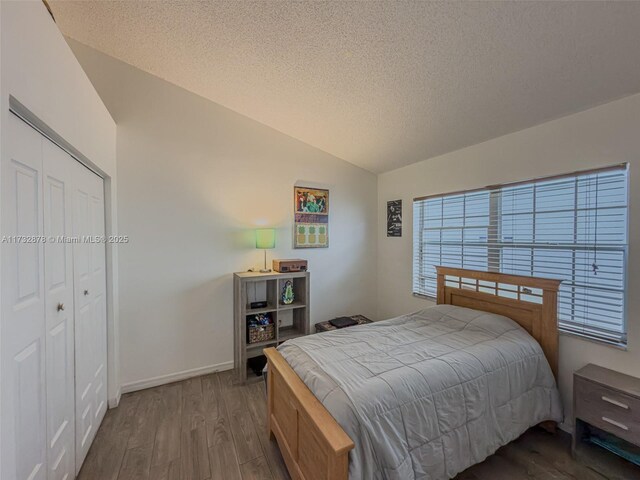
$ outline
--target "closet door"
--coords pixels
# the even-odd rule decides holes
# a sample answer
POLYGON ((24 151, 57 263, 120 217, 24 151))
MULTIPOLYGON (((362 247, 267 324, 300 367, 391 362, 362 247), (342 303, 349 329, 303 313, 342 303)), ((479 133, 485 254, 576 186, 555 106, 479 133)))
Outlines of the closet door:
POLYGON ((44 210, 44 235, 49 239, 44 247, 44 267, 46 343, 47 436, 49 480, 69 480, 75 478, 75 434, 74 337, 74 304, 72 244, 65 240, 72 238, 72 198, 74 169, 80 167, 78 163, 65 152, 47 140, 43 138, 43 188, 44 210))
POLYGON ((85 240, 74 244, 75 332, 76 360, 76 462, 78 470, 86 455, 107 408, 106 375, 106 291, 105 246, 102 240, 105 234, 103 180, 84 167, 79 166, 75 171, 74 204, 74 234, 85 240))
POLYGON ((0 417, 1 427, 1 446, 0 473, 3 479, 42 480, 47 477, 46 456, 45 330, 44 313, 45 303, 43 243, 37 239, 43 232, 42 171, 42 137, 16 117, 9 114, 7 124, 2 127, 8 129, 4 154, 1 160, 1 221, 2 241, 0 245, 2 290, 0 323, 1 387, 0 417))

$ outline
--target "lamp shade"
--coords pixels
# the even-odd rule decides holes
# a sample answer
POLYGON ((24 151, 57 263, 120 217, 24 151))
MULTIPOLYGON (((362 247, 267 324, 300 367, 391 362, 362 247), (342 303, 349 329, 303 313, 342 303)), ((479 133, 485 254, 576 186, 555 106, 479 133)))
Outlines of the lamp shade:
POLYGON ((256 229, 256 249, 271 249, 275 248, 275 229, 256 229))

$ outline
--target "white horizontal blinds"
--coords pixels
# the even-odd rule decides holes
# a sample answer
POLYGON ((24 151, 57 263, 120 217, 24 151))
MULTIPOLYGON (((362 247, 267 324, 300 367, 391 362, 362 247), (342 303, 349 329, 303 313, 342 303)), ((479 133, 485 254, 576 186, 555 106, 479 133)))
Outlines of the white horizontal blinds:
POLYGON ((498 268, 501 272, 563 279, 559 297, 559 317, 561 328, 615 342, 625 342, 624 308, 625 272, 627 241, 627 169, 619 169, 537 182, 500 189, 501 204, 500 231, 496 239, 501 252, 498 268))
POLYGON ((621 167, 547 180, 541 180, 472 192, 415 200, 414 205, 414 293, 429 296, 436 295, 435 264, 563 279, 560 289, 559 319, 562 329, 612 342, 625 342, 625 288, 627 237, 627 170, 621 167))
POLYGON ((435 266, 440 265, 484 270, 488 269, 488 239, 490 227, 490 191, 481 191, 431 198, 414 202, 414 268, 413 293, 435 297, 437 280, 435 266))

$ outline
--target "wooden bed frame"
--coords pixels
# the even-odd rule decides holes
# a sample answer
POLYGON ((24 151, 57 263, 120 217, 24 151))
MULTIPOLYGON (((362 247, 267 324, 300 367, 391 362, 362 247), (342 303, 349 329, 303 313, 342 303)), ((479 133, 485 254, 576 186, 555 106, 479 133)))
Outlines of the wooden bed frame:
MULTIPOLYGON (((290 474, 294 480, 348 480, 348 453, 354 446, 352 441, 326 409, 307 387, 275 348, 267 348, 264 352, 268 360, 268 427, 270 435, 275 436, 290 474)), ((541 346, 554 374, 557 379, 558 355, 557 299, 560 281, 556 280, 444 267, 437 267, 437 303, 461 306, 503 315, 513 319, 535 338, 541 346)), ((551 431, 555 428, 555 422, 544 422, 543 427, 551 431)))

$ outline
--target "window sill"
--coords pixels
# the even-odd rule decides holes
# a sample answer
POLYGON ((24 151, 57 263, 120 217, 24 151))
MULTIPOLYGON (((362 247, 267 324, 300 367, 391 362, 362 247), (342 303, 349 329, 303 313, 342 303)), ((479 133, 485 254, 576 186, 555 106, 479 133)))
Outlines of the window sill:
POLYGON ((412 295, 417 298, 434 302, 438 301, 436 296, 431 296, 417 293, 413 292, 412 295))
POLYGON ((560 335, 565 336, 577 338, 583 340, 590 342, 624 351, 628 350, 627 344, 613 341, 609 341, 592 337, 588 335, 576 332, 559 329, 560 335))

